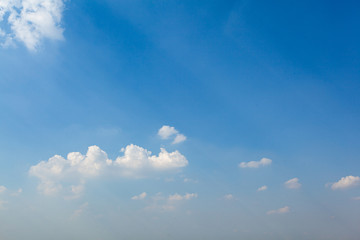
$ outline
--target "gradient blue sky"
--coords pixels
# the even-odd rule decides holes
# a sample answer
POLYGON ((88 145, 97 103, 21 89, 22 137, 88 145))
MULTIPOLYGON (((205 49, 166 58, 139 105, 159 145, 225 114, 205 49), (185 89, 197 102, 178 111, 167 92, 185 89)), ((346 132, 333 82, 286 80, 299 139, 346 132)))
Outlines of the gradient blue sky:
MULTIPOLYGON (((91 240, 122 239, 353 239, 360 239, 360 140, 360 4, 356 1, 195 1, 35 0, 21 0, 18 6, 7 0, 0 4, 0 236, 3 240, 31 239, 87 239, 91 240), (87 153, 89 147, 95 145, 103 150, 111 162, 107 164, 96 155, 95 160, 101 162, 101 173, 95 176, 86 175, 81 167, 46 171, 41 168, 51 165, 49 159, 55 155, 67 156, 71 152, 87 153), (135 163, 144 149, 153 152, 137 167, 131 168, 129 164, 135 163), (159 167, 151 159, 161 162, 160 148, 166 148, 168 165, 159 167), (162 126, 170 126, 177 130, 167 139, 158 132, 162 126), (40 185, 45 182, 61 186, 49 194, 40 185), (186 135, 186 140, 175 144, 171 143, 178 134, 186 135), (136 151, 125 162, 126 146, 136 151), (178 153, 182 160, 176 163, 172 153, 178 153), (261 165, 262 158, 270 159, 271 163, 261 165), (70 189, 79 185, 79 191, 70 189), (258 191, 264 185, 266 190, 258 191)), ((65 159, 60 164, 70 164, 65 159)))

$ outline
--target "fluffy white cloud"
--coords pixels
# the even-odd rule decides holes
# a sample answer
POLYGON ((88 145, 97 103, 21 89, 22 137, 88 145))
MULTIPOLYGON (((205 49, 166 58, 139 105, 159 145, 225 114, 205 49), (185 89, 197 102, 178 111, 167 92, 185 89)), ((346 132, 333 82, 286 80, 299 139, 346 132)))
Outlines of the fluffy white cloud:
POLYGON ((173 136, 175 135, 175 137, 172 143, 173 144, 181 143, 187 139, 185 135, 179 133, 175 128, 170 126, 164 125, 158 131, 158 135, 163 139, 168 139, 173 136))
POLYGON ((149 151, 143 148, 133 144, 129 144, 126 148, 122 149, 124 156, 118 157, 114 164, 127 169, 137 170, 142 169, 148 168, 152 169, 161 170, 174 169, 184 167, 188 165, 188 162, 185 156, 183 156, 180 152, 176 151, 169 153, 163 148, 160 149, 161 151, 158 156, 154 155, 149 151))
POLYGON ((6 191, 8 189, 4 186, 0 186, 0 193, 2 193, 6 191))
POLYGON ((256 190, 259 191, 263 191, 267 190, 267 186, 265 185, 260 187, 256 190))
POLYGON ((170 201, 174 201, 189 200, 193 198, 197 198, 199 196, 195 193, 187 193, 184 195, 180 195, 176 193, 174 194, 169 196, 168 199, 170 201))
POLYGON ((300 185, 299 180, 298 178, 293 178, 289 180, 284 183, 285 187, 289 189, 297 189, 301 187, 301 183, 300 185))
POLYGON ((239 165, 240 168, 258 168, 264 166, 270 165, 272 162, 272 160, 267 158, 263 158, 259 161, 242 162, 239 165))
POLYGON ((345 176, 347 177, 342 177, 339 181, 332 184, 331 187, 334 190, 341 189, 345 189, 353 187, 360 185, 360 177, 356 176, 345 176))
POLYGON ((267 212, 268 215, 275 214, 281 214, 288 213, 290 210, 291 209, 287 206, 285 206, 285 207, 274 210, 271 210, 267 212))
POLYGON ((125 176, 135 176, 146 171, 163 171, 181 168, 188 165, 187 159, 179 151, 169 152, 162 148, 158 156, 152 155, 150 151, 136 145, 131 144, 122 149, 124 155, 117 157, 115 161, 110 160, 105 152, 97 146, 93 146, 89 147, 86 155, 76 152, 69 153, 66 159, 58 154, 52 157, 47 161, 43 161, 31 167, 28 173, 40 179, 38 190, 46 195, 54 195, 60 191, 65 190, 72 195, 65 198, 70 199, 78 198, 84 192, 84 185, 87 179, 104 175, 112 171, 118 172, 125 176), (67 185, 64 190, 64 185, 67 185), (75 182, 78 184, 73 184, 75 182))
POLYGON ((161 127, 158 131, 158 135, 163 139, 167 139, 171 136, 177 134, 178 132, 175 128, 170 126, 165 125, 161 127))
POLYGON ((45 38, 55 40, 63 40, 63 29, 61 25, 62 15, 64 7, 64 0, 0 0, 0 23, 2 22, 6 24, 6 28, 2 29, 0 27, 0 39, 3 46, 13 45, 15 40, 22 42, 29 50, 34 51, 39 47, 41 40, 45 38))
POLYGON ((147 194, 148 193, 144 192, 140 194, 132 197, 131 199, 134 200, 140 200, 144 199, 147 195, 147 194))
POLYGON ((182 142, 186 140, 187 139, 185 135, 181 134, 177 134, 175 138, 172 143, 173 144, 181 143, 182 142))

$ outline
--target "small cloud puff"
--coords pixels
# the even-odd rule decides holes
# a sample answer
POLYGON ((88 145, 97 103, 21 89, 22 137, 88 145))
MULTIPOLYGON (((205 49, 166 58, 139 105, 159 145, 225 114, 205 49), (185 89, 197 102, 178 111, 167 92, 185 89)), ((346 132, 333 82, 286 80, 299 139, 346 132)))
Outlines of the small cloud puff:
POLYGON ((351 176, 342 177, 339 181, 332 184, 331 187, 333 190, 344 189, 355 187, 360 185, 360 177, 356 176, 353 176, 349 175, 351 176))
POLYGON ((148 193, 144 192, 140 194, 132 197, 131 199, 134 200, 140 200, 144 199, 147 195, 147 194, 148 193))
POLYGON ((260 187, 256 190, 259 191, 263 191, 267 190, 267 186, 265 185, 260 187))
POLYGON ((173 144, 177 144, 182 142, 186 140, 187 139, 185 135, 179 133, 175 128, 170 126, 164 125, 158 131, 158 135, 159 135, 161 139, 168 139, 173 136, 175 135, 175 137, 172 143, 173 144))
POLYGON ((267 212, 268 215, 275 214, 281 214, 288 213, 290 210, 291 209, 287 206, 285 206, 285 207, 274 210, 271 210, 267 212))
POLYGON ((295 178, 291 179, 285 182, 284 184, 286 188, 291 189, 297 189, 301 187, 301 183, 300 185, 299 180, 298 178, 295 178))
POLYGON ((263 158, 259 161, 242 162, 239 165, 240 168, 257 168, 269 165, 272 163, 272 160, 267 158, 263 158))

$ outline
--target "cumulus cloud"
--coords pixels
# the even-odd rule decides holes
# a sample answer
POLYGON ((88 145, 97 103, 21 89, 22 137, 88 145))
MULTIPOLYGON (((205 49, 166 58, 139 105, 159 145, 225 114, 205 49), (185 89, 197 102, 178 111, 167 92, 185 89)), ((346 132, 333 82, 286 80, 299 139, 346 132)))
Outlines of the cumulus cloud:
POLYGON ((177 144, 182 142, 186 140, 187 139, 185 135, 179 133, 175 128, 170 126, 164 125, 158 131, 158 135, 159 135, 161 139, 168 139, 172 137, 174 137, 172 144, 177 144))
POLYGON ((0 37, 1 45, 5 47, 14 45, 14 41, 22 42, 29 50, 34 51, 38 48, 42 39, 61 40, 63 39, 63 33, 64 29, 61 25, 63 9, 64 9, 64 0, 0 0, 0 22, 7 27, 0 28, 0 37))
POLYGON ((123 176, 136 176, 139 172, 143 173, 146 171, 163 171, 182 168, 188 165, 187 158, 177 151, 169 152, 162 148, 159 155, 153 155, 150 151, 133 144, 131 144, 122 149, 123 156, 117 157, 115 161, 110 160, 106 153, 97 146, 90 146, 85 156, 78 152, 70 152, 65 158, 57 154, 46 161, 43 161, 31 167, 29 171, 30 175, 36 177, 40 180, 38 187, 39 191, 46 195, 53 195, 63 190, 73 195, 65 197, 69 199, 78 198, 83 193, 85 184, 87 179, 97 177, 112 172, 118 172, 123 176))
POLYGON ((291 209, 287 206, 285 206, 285 207, 274 210, 271 210, 267 212, 268 215, 275 214, 281 214, 288 213, 290 210, 291 209))
POLYGON ((263 158, 259 161, 242 162, 239 165, 240 168, 258 168, 264 166, 270 165, 272 162, 272 160, 267 158, 263 158))
POLYGON ((134 200, 140 200, 144 199, 147 195, 147 194, 148 193, 144 192, 140 194, 132 197, 131 199, 134 200))
POLYGON ((259 191, 263 191, 267 190, 267 186, 265 185, 260 187, 256 190, 259 191))
POLYGON ((301 183, 300 185, 299 180, 298 178, 293 178, 289 180, 284 183, 285 187, 289 189, 297 189, 301 187, 301 183))
POLYGON ((356 176, 353 176, 349 175, 351 176, 342 177, 339 181, 332 184, 331 187, 333 190, 344 189, 355 187, 360 185, 360 177, 356 176))
POLYGON ((123 156, 117 158, 114 164, 125 168, 134 170, 148 168, 159 170, 163 170, 181 168, 187 166, 188 164, 186 157, 176 150, 176 151, 169 153, 163 148, 159 149, 161 150, 158 156, 154 155, 149 151, 143 148, 133 144, 129 144, 126 148, 122 149, 122 152, 124 152, 123 156))
POLYGON ((0 186, 0 193, 2 193, 6 191, 8 189, 4 186, 0 186))

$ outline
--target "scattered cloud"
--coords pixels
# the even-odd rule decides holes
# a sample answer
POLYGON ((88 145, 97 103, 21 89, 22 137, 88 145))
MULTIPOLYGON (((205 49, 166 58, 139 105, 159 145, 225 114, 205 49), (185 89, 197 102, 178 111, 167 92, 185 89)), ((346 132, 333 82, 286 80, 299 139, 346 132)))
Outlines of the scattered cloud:
POLYGON ((298 178, 293 178, 289 180, 284 183, 285 187, 289 189, 297 189, 301 187, 301 183, 300 185, 299 180, 298 178))
POLYGON ((43 161, 31 167, 29 171, 30 175, 36 177, 40 180, 38 187, 39 191, 46 195, 53 195, 61 191, 66 191, 72 195, 65 198, 70 199, 78 198, 83 193, 85 184, 87 179, 101 176, 111 172, 118 172, 121 176, 132 177, 142 174, 146 171, 163 171, 177 169, 187 166, 188 164, 187 158, 177 151, 168 152, 162 147, 158 156, 143 148, 136 145, 131 144, 122 149, 123 156, 117 157, 115 161, 110 160, 106 153, 97 146, 90 146, 85 156, 78 152, 69 153, 66 159, 58 154, 52 157, 47 161, 43 161))
POLYGON ((226 194, 223 198, 226 200, 233 200, 234 198, 235 197, 231 194, 226 194))
POLYGON ((333 190, 344 189, 355 187, 359 185, 360 185, 360 177, 356 176, 353 176, 349 175, 351 176, 342 177, 339 181, 332 184, 331 187, 333 190))
POLYGON ((2 193, 6 191, 8 189, 4 186, 0 186, 0 193, 2 193))
POLYGON ((281 214, 288 213, 290 210, 291 209, 287 206, 285 206, 285 207, 274 210, 271 210, 267 212, 268 215, 275 214, 281 214))
POLYGON ((12 193, 11 196, 20 196, 22 194, 23 190, 22 188, 19 188, 17 191, 12 193))
POLYGON ((259 161, 242 162, 239 165, 240 168, 258 168, 264 166, 270 165, 272 162, 272 160, 267 158, 263 158, 259 161))
POLYGON ((36 51, 43 39, 59 40, 63 40, 63 33, 64 29, 61 25, 63 9, 64 9, 64 0, 2 0, 0 3, 0 23, 3 23, 4 28, 0 28, 0 42, 3 47, 15 46, 15 41, 21 42, 31 51, 36 51))
POLYGON ((179 133, 175 128, 170 126, 164 125, 158 131, 158 135, 159 135, 161 139, 169 139, 169 138, 174 136, 175 134, 175 137, 172 143, 173 144, 177 144, 182 142, 186 140, 187 139, 185 135, 179 133))
POLYGON ((256 190, 259 191, 263 191, 267 190, 268 187, 265 185, 260 187, 256 190))
POLYGON ((360 202, 360 196, 356 197, 351 198, 354 200, 359 200, 360 202))
POLYGON ((142 193, 136 196, 134 196, 130 199, 135 200, 140 200, 144 199, 147 195, 147 193, 145 192, 142 193))
POLYGON ((199 196, 195 193, 187 193, 184 195, 180 195, 176 193, 174 194, 169 196, 168 199, 170 201, 174 201, 189 200, 193 198, 197 198, 199 196))

